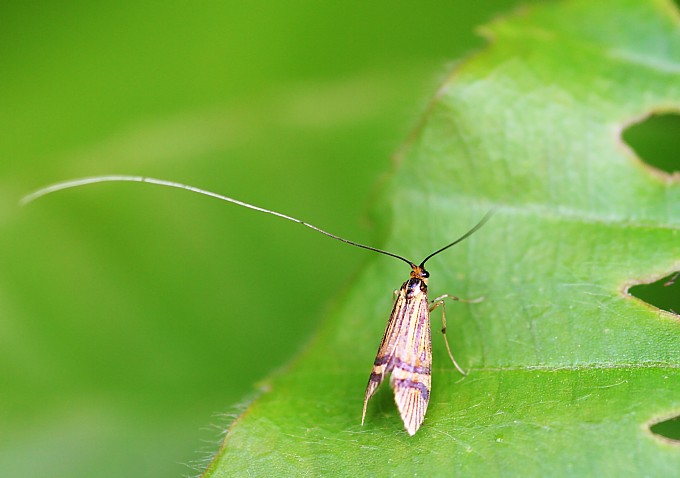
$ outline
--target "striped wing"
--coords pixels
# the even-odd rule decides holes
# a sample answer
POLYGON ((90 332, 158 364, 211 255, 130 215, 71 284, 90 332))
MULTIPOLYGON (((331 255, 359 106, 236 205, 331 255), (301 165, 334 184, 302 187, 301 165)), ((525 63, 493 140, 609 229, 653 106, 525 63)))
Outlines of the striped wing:
POLYGON ((391 385, 394 390, 395 400, 406 429, 410 435, 414 435, 423 422, 429 399, 431 384, 431 335, 429 315, 429 307, 426 290, 412 290, 408 293, 407 282, 401 288, 388 322, 384 336, 378 351, 366 390, 362 420, 363 424, 368 402, 383 381, 386 375, 391 373, 391 385))

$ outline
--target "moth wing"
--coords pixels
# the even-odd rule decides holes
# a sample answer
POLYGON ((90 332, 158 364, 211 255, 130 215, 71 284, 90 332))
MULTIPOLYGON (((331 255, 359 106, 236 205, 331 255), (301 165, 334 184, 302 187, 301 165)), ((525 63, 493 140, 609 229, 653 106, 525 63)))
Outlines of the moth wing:
POLYGON ((391 378, 391 385, 394 390, 395 400, 406 429, 410 435, 414 435, 422 424, 428 406, 431 387, 431 366, 432 362, 431 339, 429 304, 425 293, 422 292, 411 300, 398 336, 399 341, 393 350, 393 368, 391 378))
POLYGON ((393 363, 394 351, 398 343, 400 343, 400 338, 404 333, 405 314, 407 313, 407 307, 406 290, 404 285, 401 289, 394 305, 375 359, 366 389, 362 417, 362 424, 363 426, 368 403, 386 377, 393 369, 393 363))
POLYGON ((415 434, 423 421, 428 406, 431 384, 431 364, 432 360, 429 306, 425 290, 407 297, 406 282, 401 289, 392 311, 369 378, 365 396, 362 420, 363 425, 368 402, 375 393, 387 374, 391 374, 391 385, 394 390, 395 400, 403 422, 410 435, 415 434))

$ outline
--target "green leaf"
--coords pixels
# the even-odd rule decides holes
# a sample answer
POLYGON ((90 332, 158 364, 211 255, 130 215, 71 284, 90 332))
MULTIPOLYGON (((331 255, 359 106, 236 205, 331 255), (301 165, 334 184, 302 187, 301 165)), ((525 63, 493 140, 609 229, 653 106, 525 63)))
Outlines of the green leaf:
MULTIPOLYGON (((113 173, 145 174, 193 183, 295 215, 350 238, 382 246, 356 225, 369 190, 399 138, 443 62, 483 43, 470 38, 469 27, 495 15, 495 8, 513 1, 455 2, 432 9, 389 2, 319 4, 306 0, 265 5, 228 2, 174 3, 160 10, 157 4, 123 1, 100 8, 81 2, 5 5, 3 16, 0 134, 0 303, 2 354, 0 361, 0 476, 178 476, 201 448, 214 452, 217 445, 201 443, 217 434, 203 429, 220 412, 247 393, 251 383, 286 361, 315 330, 320 308, 367 255, 294 226, 170 191, 113 186, 69 192, 19 212, 15 202, 20 195, 48 182, 85 175, 113 173), (293 283, 301 293, 288 293, 293 283)), ((495 248, 483 250, 492 266, 467 252, 511 221, 502 207, 497 218, 468 242, 432 261, 431 292, 487 297, 478 307, 449 304, 449 330, 456 357, 474 373, 460 381, 436 336, 433 405, 423 428, 403 445, 409 453, 429 449, 437 416, 454 424, 440 430, 462 440, 457 424, 466 424, 464 394, 486 354, 504 351, 482 333, 527 334, 509 314, 516 313, 522 282, 500 313, 491 313, 495 282, 527 277, 527 273, 508 275, 495 248), (489 275, 480 285, 464 279, 472 271, 489 275), (485 330, 468 330, 476 319, 485 330), (436 389, 447 386, 446 400, 436 389), (473 269, 472 259, 486 270, 473 269)), ((363 391, 391 301, 391 291, 405 279, 403 264, 376 256, 373 267, 391 268, 374 274, 353 309, 346 308, 344 289, 328 319, 344 330, 327 329, 315 340, 334 355, 301 388, 310 396, 331 379, 339 397, 315 404, 337 415, 339 434, 324 434, 314 462, 327 468, 321 455, 348 432, 372 433, 382 428, 402 441, 403 432, 388 389, 372 400, 365 428, 358 427, 363 391), (357 311, 357 332, 346 328, 341 311, 357 311), (351 353, 332 343, 345 332, 351 353)), ((614 18, 619 4, 607 2, 587 35, 573 33, 572 38, 624 35, 635 39, 635 46, 612 53, 644 69, 677 72, 676 47, 637 26, 647 25, 652 32, 677 31, 677 14, 664 2, 652 16, 643 2, 624 24, 614 18), (662 19, 662 27, 649 27, 650 18, 662 19)), ((472 224, 486 210, 419 203, 419 217, 405 216, 390 248, 419 258, 472 224)), ((550 147, 564 148, 569 110, 555 121, 554 139, 542 146, 529 117, 501 127, 493 114, 479 137, 499 144, 470 145, 511 158, 510 141, 493 138, 499 133, 524 137, 532 163, 550 147)), ((618 234, 614 245, 645 263, 623 274, 632 281, 652 280, 678 268, 677 253, 660 242, 650 251, 618 234), (653 258, 668 252, 676 263, 653 258)), ((614 102, 617 109, 644 100, 625 121, 638 120, 651 109, 677 109, 677 92, 656 103, 663 89, 647 81, 639 88, 631 74, 617 76, 600 75, 632 92, 614 102)), ((443 195, 429 185, 441 170, 428 167, 418 187, 408 177, 390 187, 432 191, 432 203, 443 195)), ((646 432, 646 418, 624 406, 616 416, 631 416, 643 443, 660 441, 646 432)), ((677 192, 673 179, 659 175, 653 185, 667 188, 667 215, 674 218, 677 192)), ((387 193, 376 213, 386 233, 399 224, 387 218, 397 197, 387 193)), ((645 187, 631 190, 647 216, 660 209, 645 187)), ((366 462, 377 467, 399 455, 379 444, 366 462)), ((639 318, 637 302, 625 329, 660 320, 653 309, 639 318)), ((545 28, 520 31, 540 38, 512 46, 531 55, 534 45, 545 41, 545 28)), ((677 404, 650 405, 652 420, 679 414, 677 404)), ((550 320, 553 300, 529 294, 528 311, 541 307, 550 320)), ((423 461, 453 463, 465 463, 449 450, 423 461)), ((545 461, 559 451, 538 449, 519 455, 545 461)), ((610 270, 591 262, 582 283, 610 270)), ((576 306, 588 294, 571 288, 565 292, 576 306)), ((634 343, 631 352, 654 350, 655 343, 634 343)), ((673 374, 659 390, 678 391, 673 374)), ((619 444, 609 440, 601 456, 607 459, 619 444)), ((534 227, 524 233, 544 242, 543 231, 534 227)), ((562 20, 573 29, 585 20, 566 16, 562 20)), ((674 329, 661 341, 672 347, 678 337, 674 329)), ((315 415, 312 428, 337 418, 315 415)), ((584 147, 590 132, 567 147, 584 147)), ((512 178, 519 195, 528 193, 517 178, 512 178)), ((554 265, 534 257, 541 271, 554 265)), ((557 469, 573 459, 565 450, 557 469)), ((296 463, 300 445, 285 457, 296 463)), ((645 177, 651 173, 639 164, 636 173, 645 177)), ((600 347, 612 347, 610 331, 600 347)), ((489 445, 509 442, 507 433, 489 445)), ((536 100, 513 93, 513 101, 536 100)), ((562 81, 577 83, 571 70, 562 81)), ((566 56, 554 60, 570 64, 576 60, 566 56)), ((564 351, 564 362, 579 351, 564 351)), ((515 400, 503 387, 501 398, 515 400)), ((488 154, 474 156, 486 165, 488 154)), ((551 345, 553 337, 532 347, 551 345)), ((555 109, 555 100, 539 106, 555 109)), ((624 450, 633 448, 626 434, 624 450)), ((586 68, 605 68, 599 61, 586 68)))
POLYGON ((363 213, 378 176, 389 167, 391 155, 450 59, 483 44, 472 28, 519 0, 488 0, 484 5, 452 3, 425 10, 420 4, 390 1, 321 2, 310 0, 240 2, 213 0, 200 3, 119 1, 102 4, 69 0, 62 2, 5 2, 2 7, 0 97, 0 448, 0 477, 165 477, 197 472, 186 465, 214 455, 226 421, 219 415, 251 395, 254 384, 291 359, 315 331, 324 306, 367 256, 294 225, 173 190, 116 184, 64 192, 20 210, 17 199, 33 189, 55 181, 98 174, 122 173, 146 175, 191 183, 292 214, 356 240, 376 243, 363 213), (289 294, 290 283, 305 284, 304 294, 289 294))
MULTIPOLYGON (((457 67, 435 97, 422 123, 398 157, 398 165, 376 209, 387 215, 385 248, 417 261, 464 232, 492 207, 499 208, 491 222, 465 242, 430 261, 430 294, 450 293, 467 298, 485 296, 483 303, 448 305, 448 330, 455 356, 470 374, 462 379, 449 362, 441 340, 435 334, 431 403, 422 429, 412 438, 405 432, 387 386, 370 402, 365 426, 359 425, 364 388, 391 304, 390 292, 409 276, 402 263, 383 257, 373 257, 340 300, 311 344, 294 363, 262 385, 261 393, 229 429, 222 447, 204 476, 395 476, 672 476, 680 467, 680 447, 649 432, 649 425, 680 412, 680 319, 627 295, 629 285, 664 276, 680 267, 680 189, 677 179, 650 170, 620 141, 624 126, 657 110, 680 109, 680 31, 677 11, 670 1, 625 0, 606 2, 579 1, 544 4, 497 20, 481 29, 491 45, 457 67)), ((293 284, 293 293, 305 294, 305 284, 293 284)), ((433 328, 438 329, 439 313, 432 313, 433 328)))

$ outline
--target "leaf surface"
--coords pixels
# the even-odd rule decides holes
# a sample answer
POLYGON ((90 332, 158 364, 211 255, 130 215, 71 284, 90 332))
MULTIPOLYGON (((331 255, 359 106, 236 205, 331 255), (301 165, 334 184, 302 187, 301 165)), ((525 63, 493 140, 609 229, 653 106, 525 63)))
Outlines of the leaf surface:
MULTIPOLYGON (((383 257, 373 257, 330 314, 322 329, 295 362, 263 384, 261 394, 234 423, 205 476, 259 475, 366 476, 508 476, 670 476, 680 470, 680 447, 649 432, 649 424, 680 413, 680 319, 627 295, 628 285, 663 276, 680 267, 680 187, 675 179, 648 168, 621 142, 620 133, 628 124, 657 110, 680 110, 680 31, 677 11, 670 1, 623 0, 607 2, 580 1, 552 3, 523 10, 481 28, 490 45, 457 66, 435 97, 422 122, 399 154, 396 168, 376 206, 384 220, 385 249, 417 261, 468 230, 489 208, 499 208, 490 222, 472 238, 429 261, 430 295, 485 296, 480 304, 448 304, 448 332, 457 360, 470 372, 462 379, 448 360, 442 341, 435 333, 431 402, 423 427, 413 438, 405 432, 387 386, 370 402, 365 427, 360 425, 363 392, 391 304, 390 292, 409 276, 402 263, 383 257)), ((439 328, 439 314, 432 313, 434 331, 439 328)))

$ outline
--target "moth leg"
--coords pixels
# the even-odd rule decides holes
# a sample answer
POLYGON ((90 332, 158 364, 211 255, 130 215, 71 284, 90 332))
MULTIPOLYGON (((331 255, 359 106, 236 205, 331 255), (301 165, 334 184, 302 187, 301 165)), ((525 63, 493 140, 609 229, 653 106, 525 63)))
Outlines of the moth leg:
POLYGON ((394 289, 393 292, 393 300, 394 300, 398 297, 399 293, 399 289, 394 289))
POLYGON ((481 302, 486 298, 483 296, 473 299, 465 299, 455 296, 449 294, 445 294, 443 295, 438 297, 433 300, 432 303, 441 301, 444 299, 448 299, 461 302, 464 303, 479 303, 481 302))
POLYGON ((445 304, 444 300, 447 299, 471 303, 480 302, 484 297, 472 300, 464 300, 452 295, 445 294, 434 299, 431 304, 430 308, 430 312, 440 306, 442 307, 442 328, 441 330, 449 357, 456 368, 462 375, 468 375, 460 366, 455 359, 452 353, 446 334, 447 327, 446 322, 445 304))

